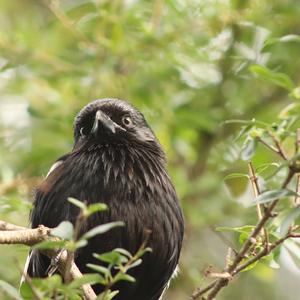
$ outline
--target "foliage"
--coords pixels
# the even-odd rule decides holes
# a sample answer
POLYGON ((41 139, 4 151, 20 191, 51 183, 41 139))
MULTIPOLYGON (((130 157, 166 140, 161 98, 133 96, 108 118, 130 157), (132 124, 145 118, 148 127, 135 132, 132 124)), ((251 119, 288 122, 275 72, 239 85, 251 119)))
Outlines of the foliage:
MULTIPOLYGON (((50 270, 48 274, 55 274, 45 279, 31 279, 26 277, 20 288, 20 295, 15 289, 3 281, 2 288, 10 294, 15 293, 14 297, 26 299, 32 299, 36 298, 40 300, 47 299, 82 299, 82 292, 81 287, 85 284, 100 284, 105 287, 104 292, 96 298, 100 300, 112 300, 119 290, 112 290, 119 281, 124 281, 135 282, 134 278, 128 274, 128 271, 142 263, 142 257, 145 252, 152 251, 143 244, 134 256, 124 249, 115 249, 110 252, 99 254, 94 253, 94 257, 107 264, 107 267, 93 264, 87 264, 91 272, 73 280, 69 283, 64 283, 60 275, 54 273, 57 268, 54 262, 54 270, 50 270)), ((51 230, 51 235, 58 237, 62 240, 56 241, 44 241, 34 246, 35 249, 45 250, 53 249, 51 250, 63 249, 73 253, 80 248, 87 245, 89 239, 99 234, 102 234, 115 227, 125 225, 121 222, 114 222, 97 226, 81 236, 78 236, 78 231, 84 224, 90 215, 94 213, 103 211, 107 208, 105 204, 100 203, 87 206, 82 202, 73 198, 69 198, 70 202, 80 208, 80 212, 75 228, 71 222, 65 221, 61 222, 57 227, 51 230)))
MULTIPOLYGON (((213 232, 212 227, 242 227, 248 224, 255 224, 257 217, 254 207, 248 207, 253 197, 247 178, 227 175, 232 174, 248 174, 246 160, 251 158, 264 190, 278 190, 287 166, 259 142, 259 137, 270 143, 270 133, 283 142, 285 152, 291 157, 294 150, 295 129, 299 126, 299 44, 300 8, 296 0, 277 1, 219 0, 168 0, 164 1, 126 0, 106 1, 88 0, 34 1, 10 1, 0 0, 0 195, 0 218, 26 226, 32 197, 32 191, 54 161, 72 147, 72 124, 74 116, 82 106, 94 98, 117 97, 129 100, 142 110, 167 152, 168 167, 182 203, 187 223, 184 251, 181 260, 181 272, 165 298, 174 300, 187 298, 195 286, 204 285, 203 271, 209 263, 221 271, 227 246, 238 247, 242 233, 230 234, 213 232)), ((282 267, 278 270, 269 269, 268 262, 258 264, 249 272, 244 272, 238 280, 220 294, 219 299, 297 299, 298 253, 294 243, 286 243, 276 261, 282 267)), ((28 251, 26 247, 4 246, 0 248, 0 279, 17 288, 21 269, 28 251)), ((297 214, 289 205, 289 200, 279 202, 280 221, 292 214, 291 219, 298 223, 297 214)), ((276 228, 289 226, 273 224, 276 228)))

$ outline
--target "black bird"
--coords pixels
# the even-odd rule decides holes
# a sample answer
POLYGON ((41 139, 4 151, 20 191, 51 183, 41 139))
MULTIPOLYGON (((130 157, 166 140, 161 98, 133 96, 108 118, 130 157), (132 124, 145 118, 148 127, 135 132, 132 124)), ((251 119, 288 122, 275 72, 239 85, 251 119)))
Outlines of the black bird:
MULTIPOLYGON (((50 227, 54 227, 64 220, 68 220, 74 224, 79 214, 79 209, 67 201, 67 197, 73 197, 89 204, 98 202, 107 203, 109 210, 92 215, 82 229, 83 233, 100 224, 115 221, 123 221, 125 226, 114 229, 103 235, 99 235, 90 240, 87 246, 79 250, 76 254, 75 262, 83 274, 92 271, 86 267, 87 263, 99 263, 91 254, 108 252, 116 248, 123 248, 134 254, 145 240, 149 231, 147 246, 152 248, 152 252, 145 255, 141 265, 132 269, 130 274, 136 278, 136 283, 123 282, 115 287, 121 292, 113 299, 122 300, 156 300, 160 299, 170 280, 177 266, 182 245, 184 226, 183 218, 174 187, 167 173, 165 166, 165 155, 157 139, 140 112, 128 103, 124 101, 115 99, 104 99, 91 102, 80 111, 74 120, 74 145, 72 151, 57 160, 37 190, 31 215, 32 229, 41 224, 50 227)), ((46 277, 50 262, 49 258, 34 250, 30 255, 27 273, 30 277, 46 277)), ((103 286, 97 285, 93 288, 97 294, 103 290, 103 286)))

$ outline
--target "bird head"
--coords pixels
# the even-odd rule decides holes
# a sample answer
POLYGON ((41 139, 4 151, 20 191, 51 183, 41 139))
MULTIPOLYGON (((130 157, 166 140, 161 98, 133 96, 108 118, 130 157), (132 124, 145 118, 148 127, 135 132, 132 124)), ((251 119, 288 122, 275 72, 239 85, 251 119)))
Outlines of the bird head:
POLYGON ((77 115, 74 122, 74 135, 75 145, 87 142, 95 144, 124 143, 136 142, 154 144, 160 147, 154 134, 148 125, 143 115, 135 108, 126 101, 115 99, 100 99, 92 102, 85 106, 77 115))

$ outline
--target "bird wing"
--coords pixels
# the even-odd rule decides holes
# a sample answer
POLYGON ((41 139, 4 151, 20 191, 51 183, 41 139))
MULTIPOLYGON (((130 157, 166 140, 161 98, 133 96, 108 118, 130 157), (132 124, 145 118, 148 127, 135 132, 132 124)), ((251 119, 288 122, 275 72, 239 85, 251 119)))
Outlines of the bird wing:
MULTIPOLYGON (((44 271, 48 268, 48 264, 46 262, 50 261, 47 257, 41 254, 38 251, 34 250, 30 250, 26 260, 23 272, 20 283, 20 286, 25 282, 26 276, 37 277, 42 276, 43 278, 41 270, 45 270, 44 271)), ((65 161, 69 155, 70 154, 66 154, 55 161, 55 162, 50 168, 46 176, 46 178, 65 161)))

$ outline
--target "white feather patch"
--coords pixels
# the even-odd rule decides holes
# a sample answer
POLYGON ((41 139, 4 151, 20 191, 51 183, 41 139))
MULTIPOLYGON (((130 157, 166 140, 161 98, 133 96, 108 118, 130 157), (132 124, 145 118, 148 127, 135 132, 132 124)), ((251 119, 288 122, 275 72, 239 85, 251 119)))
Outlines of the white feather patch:
POLYGON ((160 300, 162 300, 162 298, 164 294, 169 287, 170 283, 172 279, 178 276, 180 270, 178 265, 177 265, 170 279, 166 285, 166 286, 163 291, 159 299, 160 300))
POLYGON ((20 288, 21 286, 25 281, 25 277, 27 274, 28 269, 31 257, 33 253, 33 251, 31 251, 27 257, 24 268, 22 276, 20 282, 20 288))
POLYGON ((52 172, 64 162, 60 160, 60 161, 55 162, 51 167, 46 176, 46 179, 50 174, 52 172))

